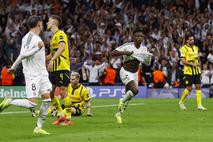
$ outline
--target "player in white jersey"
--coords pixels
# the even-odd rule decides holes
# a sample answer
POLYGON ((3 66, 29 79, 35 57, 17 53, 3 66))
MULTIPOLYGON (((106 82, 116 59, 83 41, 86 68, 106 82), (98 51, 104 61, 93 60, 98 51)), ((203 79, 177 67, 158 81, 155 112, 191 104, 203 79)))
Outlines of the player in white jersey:
POLYGON ((37 105, 37 98, 41 96, 42 98, 42 103, 40 109, 39 118, 38 116, 37 124, 34 130, 35 135, 36 134, 51 134, 42 129, 42 127, 43 123, 46 117, 47 111, 48 110, 50 101, 51 101, 50 96, 50 92, 52 89, 52 85, 49 80, 45 62, 45 49, 44 44, 39 36, 40 33, 43 27, 42 25, 43 25, 41 18, 38 16, 31 16, 28 20, 30 31, 24 36, 22 40, 22 44, 20 54, 14 63, 9 71, 11 73, 13 73, 18 65, 22 62, 23 68, 23 72, 25 77, 26 89, 27 99, 17 99, 5 98, 0 105, 0 112, 4 109, 11 105, 19 106, 27 108, 31 110, 35 110, 34 109, 37 105))
POLYGON ((124 111, 127 107, 129 102, 134 96, 138 94, 138 73, 137 73, 140 62, 142 62, 148 65, 150 64, 152 54, 148 52, 146 47, 142 45, 143 34, 142 30, 136 29, 138 30, 133 31, 133 38, 134 42, 127 43, 117 48, 109 54, 112 56, 123 56, 123 66, 120 70, 120 77, 122 81, 126 88, 126 92, 124 96, 119 101, 118 110, 115 116, 117 120, 118 123, 122 123, 122 117, 121 117, 124 111))

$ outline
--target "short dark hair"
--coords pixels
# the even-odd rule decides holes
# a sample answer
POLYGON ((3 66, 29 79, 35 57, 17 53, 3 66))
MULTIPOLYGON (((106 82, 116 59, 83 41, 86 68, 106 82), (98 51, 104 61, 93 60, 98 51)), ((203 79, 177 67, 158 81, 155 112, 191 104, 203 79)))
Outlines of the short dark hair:
POLYGON ((49 17, 57 21, 58 22, 58 26, 60 26, 62 22, 62 19, 57 15, 51 15, 51 17, 49 17))
POLYGON ((192 37, 194 36, 190 33, 188 34, 186 34, 185 37, 185 42, 187 40, 191 37, 192 37))
POLYGON ((141 29, 137 28, 138 29, 133 30, 133 35, 136 35, 134 34, 140 32, 144 33, 145 32, 141 29))
POLYGON ((41 17, 40 17, 36 15, 33 15, 29 17, 27 22, 29 27, 29 28, 33 28, 36 27, 39 21, 42 21, 41 17))

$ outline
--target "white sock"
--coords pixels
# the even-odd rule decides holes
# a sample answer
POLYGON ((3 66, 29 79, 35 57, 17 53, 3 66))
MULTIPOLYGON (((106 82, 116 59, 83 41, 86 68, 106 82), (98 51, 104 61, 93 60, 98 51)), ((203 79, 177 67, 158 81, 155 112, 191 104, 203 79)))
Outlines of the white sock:
POLYGON ((124 103, 127 101, 131 100, 134 95, 131 90, 128 90, 122 99, 124 103))
MULTIPOLYGON (((128 90, 124 96, 123 97, 122 99, 121 97, 121 101, 123 101, 124 105, 124 109, 125 111, 127 107, 129 102, 133 97, 134 95, 131 90, 128 90)), ((118 112, 120 115, 125 112, 123 111, 118 110, 118 112)))
POLYGON ((13 105, 27 108, 32 108, 36 106, 37 104, 34 103, 26 99, 14 99, 16 100, 11 100, 10 104, 13 105))
POLYGON ((124 103, 124 109, 125 111, 128 105, 131 100, 132 99, 128 100, 124 103))
POLYGON ((40 112, 37 122, 37 126, 36 124, 37 128, 42 128, 44 122, 46 118, 47 110, 48 112, 49 105, 51 101, 51 99, 44 99, 46 100, 42 100, 42 103, 40 108, 40 112))

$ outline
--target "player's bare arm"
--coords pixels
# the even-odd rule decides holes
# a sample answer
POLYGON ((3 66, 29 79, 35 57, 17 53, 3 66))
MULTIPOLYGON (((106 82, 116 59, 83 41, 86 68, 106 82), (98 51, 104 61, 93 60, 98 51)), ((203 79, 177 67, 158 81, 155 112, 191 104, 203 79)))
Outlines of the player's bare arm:
POLYGON ((43 41, 39 41, 41 42, 38 42, 38 48, 40 49, 45 46, 44 45, 43 41))
POLYGON ((52 56, 51 54, 50 54, 46 56, 46 62, 49 62, 51 60, 52 56))
POLYGON ((51 54, 50 54, 46 56, 46 62, 49 62, 51 60, 52 56, 51 54))
POLYGON ((93 114, 91 112, 91 105, 90 100, 85 102, 86 103, 87 115, 88 116, 93 116, 93 114))
POLYGON ((116 50, 112 51, 110 54, 109 52, 110 56, 114 57, 115 56, 121 56, 125 55, 129 56, 133 54, 133 51, 118 51, 116 50))
POLYGON ((8 73, 11 74, 13 74, 15 71, 15 69, 10 68, 9 70, 8 68, 8 73))
POLYGON ((182 63, 185 65, 191 66, 194 67, 199 67, 201 65, 199 64, 193 63, 188 61, 184 58, 181 58, 182 63))
POLYGON ((58 49, 54 55, 49 62, 48 66, 48 70, 51 71, 53 66, 53 61, 59 57, 65 49, 66 47, 64 42, 60 42, 59 44, 59 48, 58 49))
POLYGON ((29 50, 27 50, 21 53, 20 54, 16 60, 13 64, 12 66, 8 71, 9 74, 13 74, 15 71, 16 67, 20 64, 23 59, 28 57, 34 54, 43 47, 44 47, 44 45, 43 41, 42 41, 38 42, 38 43, 37 47, 33 48, 29 50))

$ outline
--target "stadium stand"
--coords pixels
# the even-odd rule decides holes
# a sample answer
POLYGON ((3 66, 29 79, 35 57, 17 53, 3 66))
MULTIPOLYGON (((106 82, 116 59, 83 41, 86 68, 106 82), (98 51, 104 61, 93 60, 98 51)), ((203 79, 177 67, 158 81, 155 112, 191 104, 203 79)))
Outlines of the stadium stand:
MULTIPOLYGON (((209 70, 211 74, 209 77, 209 84, 213 83, 211 77, 213 73, 212 63, 207 60, 207 55, 212 54, 213 38, 213 0, 185 0, 181 1, 177 0, 134 0, 130 1, 124 0, 63 0, 12 0, 6 1, 0 0, 0 71, 5 65, 8 60, 13 62, 17 57, 20 51, 21 39, 27 32, 26 20, 30 15, 35 14, 40 15, 45 24, 51 14, 56 14, 62 17, 63 21, 62 28, 69 36, 70 48, 70 58, 72 70, 80 73, 82 77, 81 82, 88 83, 89 75, 88 71, 83 68, 84 62, 91 64, 94 62, 99 65, 106 61, 111 64, 116 71, 118 71, 122 63, 121 59, 115 58, 106 59, 107 54, 120 44, 130 41, 132 31, 136 26, 144 29, 144 43, 155 56, 150 67, 145 67, 142 65, 144 76, 148 86, 151 87, 153 82, 150 78, 156 67, 165 73, 167 83, 171 86, 179 87, 181 83, 181 77, 177 78, 173 73, 181 74, 181 65, 179 57, 179 48, 184 44, 184 38, 186 33, 193 33, 195 39, 195 43, 200 49, 200 57, 203 64, 208 64, 205 70, 209 70)), ((44 25, 45 28, 42 36, 48 51, 49 43, 51 32, 46 30, 46 25, 44 25)), ((19 78, 19 85, 25 83, 23 82, 19 69, 13 84, 16 85, 16 78, 19 78)), ((104 68, 99 70, 96 79, 104 72, 104 68)), ((120 84, 120 79, 116 78, 115 82, 120 84)))

